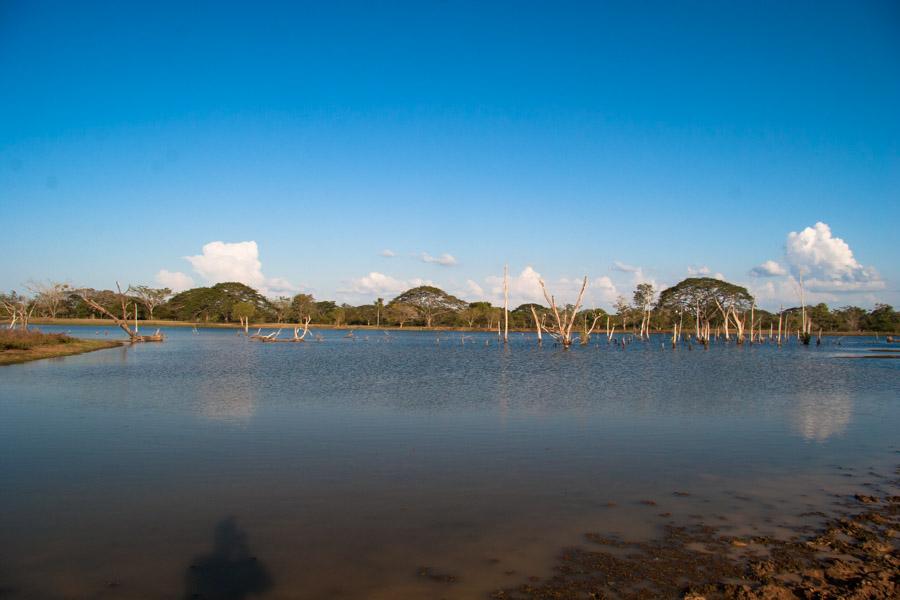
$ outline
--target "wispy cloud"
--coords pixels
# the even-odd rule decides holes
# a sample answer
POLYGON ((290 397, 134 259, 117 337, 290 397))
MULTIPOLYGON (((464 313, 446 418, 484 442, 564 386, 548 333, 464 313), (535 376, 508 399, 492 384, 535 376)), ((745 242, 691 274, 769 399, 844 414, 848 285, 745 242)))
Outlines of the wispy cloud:
POLYGON ((642 271, 640 267, 632 265, 619 261, 614 261, 614 262, 611 268, 614 271, 629 273, 633 273, 642 271))
POLYGON ((391 258, 396 257, 396 253, 392 250, 390 249, 384 249, 379 253, 381 257, 391 258))

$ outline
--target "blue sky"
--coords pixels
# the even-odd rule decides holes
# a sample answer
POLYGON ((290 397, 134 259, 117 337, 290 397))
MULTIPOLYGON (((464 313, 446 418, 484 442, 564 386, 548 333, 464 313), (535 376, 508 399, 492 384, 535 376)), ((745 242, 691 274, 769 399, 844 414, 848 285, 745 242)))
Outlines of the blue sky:
POLYGON ((804 274, 818 297, 832 304, 900 302, 895 228, 900 219, 900 9, 896 3, 557 3, 499 2, 240 4, 5 2, 0 5, 0 206, 3 222, 0 289, 20 289, 28 279, 53 279, 100 288, 121 282, 191 281, 198 285, 233 275, 275 294, 299 289, 356 302, 391 296, 405 285, 427 280, 472 299, 496 298, 497 279, 507 261, 515 279, 515 299, 532 300, 536 272, 565 296, 578 276, 591 276, 590 302, 603 306, 644 279, 666 286, 694 272, 722 276, 749 286, 770 306, 794 301, 792 278, 804 274))

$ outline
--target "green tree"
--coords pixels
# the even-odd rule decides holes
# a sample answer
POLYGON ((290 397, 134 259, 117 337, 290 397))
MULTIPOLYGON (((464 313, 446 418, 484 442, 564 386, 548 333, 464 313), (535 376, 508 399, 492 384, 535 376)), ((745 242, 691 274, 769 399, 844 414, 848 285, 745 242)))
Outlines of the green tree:
POLYGON ((415 307, 399 302, 392 302, 387 305, 386 312, 387 318, 393 322, 398 323, 401 328, 407 323, 415 319, 419 315, 418 311, 415 307))
POLYGON ((257 315, 264 319, 274 318, 275 312, 270 302, 258 292, 250 287, 238 282, 225 282, 209 287, 194 288, 176 295, 168 302, 167 307, 176 318, 187 321, 203 320, 217 322, 229 322, 235 318, 233 311, 235 305, 242 302, 248 302, 255 307, 257 315))
POLYGON ((320 313, 314 298, 311 294, 300 293, 294 296, 291 300, 289 312, 289 318, 295 322, 302 322, 308 317, 313 320, 319 319, 320 313))
POLYGON ((748 311, 753 303, 753 298, 746 288, 716 278, 688 278, 675 285, 662 291, 657 302, 657 308, 670 310, 678 314, 690 315, 694 317, 698 337, 700 337, 701 324, 711 322, 716 314, 721 315, 723 325, 730 318, 728 314, 748 311))
MULTIPOLYGON (((469 303, 463 310, 459 312, 459 316, 464 324, 470 328, 474 328, 477 324, 482 323, 487 324, 492 306, 489 302, 481 301, 469 303)), ((512 321, 512 312, 511 319, 512 321)))
POLYGON ((854 306, 846 306, 834 311, 835 315, 838 319, 840 324, 840 329, 844 331, 855 332, 859 331, 868 313, 862 308, 854 306))
POLYGON ((399 303, 411 306, 416 309, 420 318, 424 320, 428 328, 432 327, 435 318, 443 314, 461 311, 467 307, 467 303, 438 288, 431 286, 421 286, 407 290, 392 300, 391 304, 399 303))
POLYGON ((129 292, 146 308, 149 320, 153 318, 154 309, 164 303, 168 298, 172 296, 172 290, 169 288, 154 288, 144 285, 130 286, 125 293, 129 292))
POLYGON ((900 316, 890 305, 878 303, 875 307, 867 316, 865 321, 867 330, 882 332, 896 332, 900 323, 900 316))

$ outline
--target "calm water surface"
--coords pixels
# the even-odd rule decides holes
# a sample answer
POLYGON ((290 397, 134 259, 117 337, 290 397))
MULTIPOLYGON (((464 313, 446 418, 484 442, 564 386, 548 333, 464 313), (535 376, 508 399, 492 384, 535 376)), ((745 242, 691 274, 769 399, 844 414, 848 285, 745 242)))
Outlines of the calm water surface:
MULTIPOLYGON (((548 573, 560 548, 579 543, 587 530, 641 537, 655 535, 666 511, 677 521, 699 513, 736 531, 772 530, 795 522, 800 512, 832 508, 838 495, 884 481, 898 462, 900 360, 860 360, 841 357, 865 353, 875 340, 849 337, 817 347, 712 346, 709 350, 661 347, 663 337, 622 349, 607 345, 604 337, 567 352, 516 333, 506 349, 492 335, 358 332, 354 340, 326 330, 324 343, 264 344, 250 342, 227 330, 170 329, 165 342, 0 368, 0 598, 133 598, 214 597, 224 587, 236 592, 227 598, 471 598, 548 573), (416 574, 423 567, 459 579, 447 584, 416 574)), ((71 328, 73 335, 118 337, 115 329, 71 328)))

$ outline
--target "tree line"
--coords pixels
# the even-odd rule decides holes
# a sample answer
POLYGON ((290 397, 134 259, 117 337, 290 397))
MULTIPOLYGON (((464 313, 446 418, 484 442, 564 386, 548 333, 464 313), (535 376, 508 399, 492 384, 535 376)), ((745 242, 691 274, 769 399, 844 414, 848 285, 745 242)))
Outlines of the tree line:
MULTIPOLYGON (((138 285, 129 286, 124 292, 75 287, 57 282, 38 283, 30 282, 24 292, 0 293, 0 318, 10 321, 39 317, 50 318, 98 318, 103 315, 91 302, 115 314, 119 310, 124 296, 129 312, 141 320, 158 319, 197 323, 237 323, 243 320, 258 323, 298 323, 310 319, 314 324, 337 326, 388 326, 461 327, 493 330, 498 329, 504 310, 485 301, 467 302, 433 286, 414 287, 389 300, 378 298, 372 303, 355 306, 330 300, 319 300, 307 293, 269 298, 243 283, 227 282, 174 293, 169 289, 138 285)), ((617 327, 617 331, 647 333, 653 330, 670 330, 677 325, 678 330, 704 338, 714 329, 743 334, 743 330, 764 331, 777 327, 780 317, 786 332, 800 326, 801 312, 814 329, 826 332, 877 332, 894 333, 900 331, 900 314, 889 305, 877 303, 871 311, 853 305, 830 309, 826 304, 787 307, 773 313, 756 307, 754 298, 744 287, 714 278, 689 278, 659 292, 649 283, 638 284, 631 299, 619 296, 611 313, 601 309, 582 309, 575 316, 576 325, 585 331, 596 323, 617 327)), ((516 329, 535 329, 536 323, 552 317, 549 307, 539 303, 527 303, 509 310, 509 327, 516 329)), ((559 308, 564 312, 574 311, 572 304, 559 308)))

